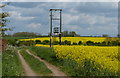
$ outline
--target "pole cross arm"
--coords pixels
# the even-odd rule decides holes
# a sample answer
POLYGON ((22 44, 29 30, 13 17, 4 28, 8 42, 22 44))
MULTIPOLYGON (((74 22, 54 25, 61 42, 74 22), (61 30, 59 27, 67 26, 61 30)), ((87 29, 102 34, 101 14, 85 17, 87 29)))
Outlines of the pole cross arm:
POLYGON ((62 9, 50 9, 50 11, 62 11, 62 9))

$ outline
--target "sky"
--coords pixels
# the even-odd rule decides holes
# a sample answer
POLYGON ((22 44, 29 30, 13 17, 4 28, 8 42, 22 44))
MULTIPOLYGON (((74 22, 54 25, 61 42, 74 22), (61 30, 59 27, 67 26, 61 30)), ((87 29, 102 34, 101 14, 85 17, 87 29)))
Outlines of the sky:
MULTIPOLYGON (((45 34, 49 33, 50 23, 50 14, 49 9, 53 8, 57 9, 62 9, 62 31, 68 30, 69 31, 76 31, 78 34, 83 35, 96 35, 107 34, 112 36, 118 34, 118 2, 23 2, 14 2, 14 0, 10 0, 13 1, 9 5, 2 9, 4 11, 5 11, 9 12, 11 16, 8 18, 6 19, 10 20, 10 22, 6 24, 10 27, 16 27, 13 29, 14 30, 6 33, 11 34, 18 32, 33 32, 38 33, 45 34)), ((58 24, 54 21, 53 27, 59 26, 59 22, 58 24)), ((58 0, 61 1, 63 0, 58 0)))
POLYGON ((0 0, 3 1, 16 2, 119 2, 119 0, 0 0))

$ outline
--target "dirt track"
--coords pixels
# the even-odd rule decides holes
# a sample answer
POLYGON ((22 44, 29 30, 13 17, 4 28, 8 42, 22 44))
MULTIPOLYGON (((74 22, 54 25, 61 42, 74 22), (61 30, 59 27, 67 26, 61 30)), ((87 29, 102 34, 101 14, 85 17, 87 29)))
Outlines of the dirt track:
POLYGON ((53 74, 51 75, 54 76, 68 76, 63 72, 58 69, 60 68, 58 68, 55 66, 49 63, 44 60, 43 60, 39 57, 35 55, 30 52, 28 51, 30 50, 26 50, 27 53, 33 56, 43 62, 48 68, 49 69, 51 70, 53 74))
POLYGON ((38 76, 29 66, 23 57, 20 53, 20 50, 18 50, 19 60, 20 58, 21 63, 25 73, 24 76, 38 76))

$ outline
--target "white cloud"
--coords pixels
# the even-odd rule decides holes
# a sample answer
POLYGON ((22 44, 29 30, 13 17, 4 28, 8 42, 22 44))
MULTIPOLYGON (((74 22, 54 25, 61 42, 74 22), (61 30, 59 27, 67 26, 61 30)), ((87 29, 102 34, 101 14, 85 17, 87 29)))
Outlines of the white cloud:
POLYGON ((115 17, 107 17, 103 16, 93 15, 82 13, 77 14, 79 15, 65 14, 63 16, 63 21, 64 19, 63 23, 65 24, 69 24, 76 23, 76 22, 80 24, 82 23, 83 24, 87 24, 93 26, 91 25, 98 24, 109 24, 115 22, 117 22, 117 18, 115 17))
POLYGON ((12 18, 14 19, 23 21, 28 20, 34 19, 36 17, 32 17, 22 16, 20 15, 22 14, 15 11, 11 11, 13 12, 10 12, 12 18))
POLYGON ((32 23, 25 26, 28 28, 33 29, 37 29, 41 27, 42 25, 39 23, 32 23))
POLYGON ((64 24, 68 24, 72 22, 77 21, 79 18, 79 16, 77 15, 65 14, 63 14, 63 18, 64 22, 63 20, 64 24))

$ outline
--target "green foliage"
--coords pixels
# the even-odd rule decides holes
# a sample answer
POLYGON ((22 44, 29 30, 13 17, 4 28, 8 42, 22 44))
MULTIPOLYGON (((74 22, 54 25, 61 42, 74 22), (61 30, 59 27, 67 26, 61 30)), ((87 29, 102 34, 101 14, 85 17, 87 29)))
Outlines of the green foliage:
POLYGON ((16 52, 17 52, 16 48, 12 46, 8 46, 6 52, 5 50, 2 54, 2 76, 22 76, 23 72, 22 67, 17 54, 16 52))
POLYGON ((57 59, 55 56, 55 54, 56 53, 52 52, 52 48, 40 47, 31 47, 29 48, 32 52, 36 52, 33 54, 35 54, 43 59, 48 60, 46 61, 51 61, 57 59))
POLYGON ((104 41, 100 44, 103 46, 106 46, 107 44, 108 43, 104 41))
POLYGON ((81 40, 80 42, 79 40, 78 45, 82 45, 83 44, 81 40))
POLYGON ((79 35, 74 31, 63 31, 62 34, 63 37, 76 37, 81 36, 79 35))
POLYGON ((86 44, 90 46, 94 45, 94 42, 92 41, 87 41, 86 44))
POLYGON ((77 45, 77 43, 75 42, 73 42, 73 45, 77 45))
POLYGON ((50 41, 49 40, 45 40, 41 43, 45 45, 50 44, 50 41))
POLYGON ((16 32, 18 33, 14 33, 13 36, 14 37, 29 37, 34 38, 32 37, 36 37, 40 36, 35 33, 31 32, 16 32))
POLYGON ((46 66, 45 64, 37 59, 31 55, 28 54, 28 52, 27 54, 25 50, 22 50, 21 53, 25 60, 27 61, 31 68, 39 74, 47 75, 52 73, 46 66))
POLYGON ((59 45, 59 41, 54 41, 53 44, 55 45, 59 45))
POLYGON ((36 40, 35 43, 37 44, 41 44, 41 40, 36 40))
POLYGON ((102 44, 99 42, 95 42, 94 45, 96 46, 100 46, 102 44))
MULTIPOLYGON (((62 41, 61 44, 62 45, 82 45, 95 46, 119 46, 120 44, 120 42, 118 40, 114 40, 113 42, 113 40, 109 40, 101 42, 97 42, 89 41, 85 41, 87 42, 83 44, 82 40, 81 42, 80 40, 77 44, 76 42, 71 43, 71 41, 70 41, 64 40, 66 41, 62 41)), ((49 40, 45 40, 41 42, 40 40, 36 40, 35 43, 36 44, 40 44, 49 45, 50 43, 50 41, 49 40)), ((59 45, 60 44, 59 41, 54 41, 53 44, 55 45, 59 45)))
POLYGON ((7 44, 9 45, 16 46, 17 44, 16 45, 17 39, 6 39, 7 44))
POLYGON ((103 34, 102 37, 109 37, 109 35, 107 34, 103 34))
MULTIPOLYGON (((9 21, 5 18, 10 16, 8 12, 1 12, 0 15, 0 31, 3 37, 4 35, 5 37, 5 31, 11 30, 11 28, 6 28, 6 23, 9 21)), ((5 7, 6 5, 5 4, 1 4, 0 7, 1 9, 5 7)))
POLYGON ((35 41, 31 40, 27 41, 18 41, 17 46, 34 46, 35 45, 35 41))
POLYGON ((64 43, 64 45, 71 45, 71 41, 69 41, 65 40, 64 43))

